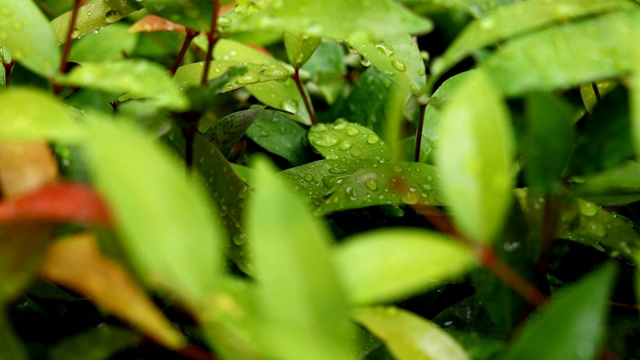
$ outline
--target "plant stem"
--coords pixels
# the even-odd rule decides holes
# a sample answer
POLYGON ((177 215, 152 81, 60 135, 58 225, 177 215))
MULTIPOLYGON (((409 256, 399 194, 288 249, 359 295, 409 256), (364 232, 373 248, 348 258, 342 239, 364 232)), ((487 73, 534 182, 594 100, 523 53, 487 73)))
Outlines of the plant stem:
POLYGON ((291 76, 295 83, 300 93, 304 103, 306 109, 309 114, 312 125, 318 124, 309 98, 305 90, 300 78, 299 73, 299 69, 297 66, 293 75, 291 76))
POLYGON ((424 119, 427 103, 421 103, 420 106, 418 124, 416 132, 415 146, 414 151, 414 162, 420 162, 420 152, 422 140, 422 136, 424 125, 424 119))
POLYGON ((68 72, 67 66, 67 62, 71 47, 72 41, 72 35, 76 24, 80 6, 82 0, 74 0, 74 4, 71 16, 71 19, 67 33, 66 39, 61 57, 60 70, 59 68, 60 73, 64 74, 68 72))
POLYGON ((193 39, 199 34, 199 31, 192 29, 186 28, 186 34, 185 39, 179 52, 170 70, 170 75, 174 75, 176 72, 193 39))
POLYGON ((3 65, 5 72, 5 88, 8 88, 10 84, 11 75, 13 66, 15 63, 13 60, 7 63, 3 61, 3 65))
POLYGON ((201 81, 202 86, 206 85, 208 79, 208 75, 210 67, 210 63, 213 59, 213 49, 218 40, 217 27, 218 12, 220 5, 220 0, 213 0, 213 6, 211 24, 211 29, 206 32, 207 36, 208 42, 207 52, 205 60, 205 64, 201 81))
POLYGON ((596 82, 592 82, 591 85, 597 100, 600 101, 601 99, 601 95, 600 93, 596 82))

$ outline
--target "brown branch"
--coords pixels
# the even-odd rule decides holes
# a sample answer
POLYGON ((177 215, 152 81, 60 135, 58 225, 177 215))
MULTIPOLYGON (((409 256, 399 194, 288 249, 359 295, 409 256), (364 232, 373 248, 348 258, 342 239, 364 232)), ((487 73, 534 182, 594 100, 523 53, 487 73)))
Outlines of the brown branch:
POLYGON ((199 34, 199 31, 192 29, 186 28, 186 34, 185 39, 179 52, 170 70, 170 75, 174 75, 176 72, 193 39, 199 34))
POLYGON ((205 64, 201 80, 201 84, 203 87, 207 83, 210 66, 210 64, 213 59, 213 49, 218 40, 217 26, 218 14, 220 6, 220 0, 213 0, 214 5, 213 6, 211 24, 211 29, 206 32, 207 36, 208 43, 207 52, 205 60, 205 64))
POLYGON ((7 63, 3 61, 3 65, 5 72, 5 88, 8 88, 10 84, 11 77, 12 71, 13 65, 14 67, 15 61, 13 60, 7 63))
POLYGON ((74 0, 74 4, 71 16, 71 19, 67 33, 66 39, 61 57, 60 70, 59 68, 60 73, 64 74, 68 72, 67 66, 67 62, 71 47, 72 41, 72 35, 77 22, 77 18, 81 4, 82 0, 74 0))
POLYGON ((317 122, 309 97, 305 90, 300 78, 299 73, 299 68, 296 66, 294 74, 290 76, 294 81, 303 100, 306 109, 309 114, 312 125, 315 125, 317 122))
POLYGON ((420 151, 422 140, 422 136, 424 125, 424 119, 427 103, 420 103, 420 109, 417 128, 416 132, 416 136, 414 152, 414 162, 420 162, 420 151))
POLYGON ((591 84, 592 88, 597 100, 600 101, 601 99, 601 95, 599 91, 599 89, 596 82, 592 82, 591 84))

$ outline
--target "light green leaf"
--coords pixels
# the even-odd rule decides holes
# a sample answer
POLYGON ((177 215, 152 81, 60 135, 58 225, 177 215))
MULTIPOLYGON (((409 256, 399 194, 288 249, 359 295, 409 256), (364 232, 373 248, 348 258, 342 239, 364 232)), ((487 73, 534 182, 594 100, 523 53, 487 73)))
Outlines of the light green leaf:
POLYGON ((95 33, 88 34, 81 39, 75 41, 69 55, 69 61, 81 63, 90 62, 99 62, 109 60, 119 60, 123 59, 124 54, 131 54, 136 46, 137 40, 139 35, 128 31, 130 25, 122 24, 114 24, 95 33))
POLYGON ((52 96, 40 90, 13 87, 0 93, 0 139, 6 141, 45 140, 70 141, 77 141, 82 138, 84 134, 83 130, 71 117, 63 105, 52 96))
MULTIPOLYGON (((87 4, 79 8, 76 25, 72 32, 72 38, 79 38, 89 33, 99 30, 116 22, 141 8, 140 2, 135 0, 108 0, 104 1, 99 1, 87 4)), ((58 43, 64 43, 67 38, 72 12, 71 10, 61 15, 51 21, 51 26, 53 29, 58 43)))
POLYGON ((289 32, 284 32, 284 39, 285 47, 290 64, 294 66, 294 68, 300 68, 306 63, 317 48, 321 41, 321 38, 317 37, 308 37, 310 36, 289 32))
POLYGON ((298 124, 292 121, 280 112, 271 110, 264 110, 256 119, 246 131, 246 135, 259 145, 271 152, 284 158, 295 166, 307 163, 309 158, 308 150, 309 144, 307 138, 307 130, 298 124))
POLYGON ((640 56, 640 51, 631 40, 640 36, 640 9, 636 6, 634 10, 620 11, 586 19, 582 21, 552 27, 517 38, 505 44, 481 65, 491 74, 499 88, 508 96, 514 96, 534 90, 548 91, 559 88, 567 88, 605 78, 614 78, 633 71, 640 56))
POLYGON ((577 283, 555 294, 549 306, 541 311, 539 316, 529 320, 518 336, 500 360, 527 360, 531 359, 560 360, 570 359, 581 360, 590 360, 596 357, 599 343, 601 342, 607 314, 607 302, 614 280, 615 268, 614 264, 608 264, 588 274, 577 283))
POLYGON ((347 239, 335 248, 334 253, 335 262, 352 304, 359 305, 396 301, 432 288, 449 280, 453 280, 463 275, 477 264, 472 251, 452 238, 435 232, 413 229, 383 229, 356 235, 347 239))
POLYGON ((370 307, 353 310, 355 320, 384 342, 387 347, 397 360, 465 360, 469 358, 462 347, 450 335, 433 323, 410 312, 394 307, 370 307))
POLYGON ((32 0, 23 0, 19 1, 9 0, 0 0, 0 15, 2 19, 0 23, 0 43, 11 51, 14 60, 18 61, 30 70, 41 76, 50 78, 54 76, 60 66, 60 54, 52 28, 44 15, 32 0))
POLYGON ((418 98, 425 93, 426 79, 425 65, 419 49, 416 43, 408 33, 400 34, 390 35, 377 42, 354 40, 350 42, 351 46, 358 50, 362 57, 368 60, 376 67, 390 77, 390 79, 399 85, 408 89, 418 98))
MULTIPOLYGON (((283 66, 277 64, 271 65, 263 65, 237 61, 221 60, 213 60, 210 64, 208 79, 212 79, 217 78, 225 74, 230 67, 243 67, 247 69, 247 72, 234 78, 224 87, 222 92, 228 92, 248 85, 272 81, 282 81, 288 79, 290 75, 289 71, 283 66)), ((176 84, 182 89, 199 84, 204 70, 204 62, 198 62, 179 67, 173 79, 176 84)))
POLYGON ((436 163, 441 170, 441 188, 446 205, 448 204, 456 225, 462 232, 475 241, 491 242, 502 226, 512 201, 511 189, 513 176, 514 141, 508 111, 499 93, 485 72, 476 71, 466 79, 443 109, 441 119, 440 138, 435 156, 436 163))
POLYGON ((623 0, 558 0, 551 2, 545 0, 521 1, 509 6, 501 6, 486 16, 471 22, 458 36, 441 57, 434 61, 431 68, 433 75, 430 82, 433 82, 462 59, 470 55, 475 51, 487 46, 554 23, 560 23, 584 17, 622 9, 630 9, 634 7, 629 1, 623 0))
POLYGON ((298 33, 303 33, 311 36, 326 37, 337 39, 367 38, 376 39, 384 38, 390 35, 401 33, 422 34, 429 32, 433 27, 430 21, 412 13, 401 5, 391 0, 378 0, 374 2, 365 0, 353 0, 348 2, 337 0, 328 0, 320 2, 311 0, 279 0, 274 2, 268 7, 231 24, 230 31, 243 31, 259 29, 280 30, 298 33))
POLYGON ((223 240, 222 231, 213 207, 206 201, 207 195, 202 184, 187 177, 185 169, 163 148, 150 137, 144 135, 131 124, 101 118, 90 123, 91 141, 88 146, 92 160, 89 164, 97 186, 111 209, 122 246, 141 279, 149 286, 172 292, 191 308, 198 306, 215 286, 222 264, 221 248, 223 240))
POLYGON ((188 99, 175 85, 162 67, 155 63, 144 60, 124 60, 120 61, 110 61, 98 63, 87 63, 73 69, 67 76, 61 77, 60 81, 68 85, 80 86, 114 93, 127 92, 122 98, 126 99, 133 98, 151 98, 148 100, 160 106, 174 110, 182 110, 188 108, 188 99))
POLYGON ((327 159, 351 159, 364 158, 382 163, 390 161, 392 156, 391 151, 385 143, 371 130, 363 126, 349 122, 343 119, 338 119, 334 124, 318 124, 313 126, 309 131, 308 137, 310 143, 314 148, 318 152, 327 159))
POLYGON ((351 328, 347 301, 332 263, 328 247, 331 237, 326 227, 310 213, 303 200, 291 193, 269 164, 262 160, 256 163, 257 172, 255 180, 256 191, 249 199, 247 214, 247 225, 249 237, 254 244, 254 255, 257 278, 257 295, 256 300, 259 311, 259 325, 256 330, 262 346, 269 358, 300 360, 298 359, 351 359, 353 349, 351 328))

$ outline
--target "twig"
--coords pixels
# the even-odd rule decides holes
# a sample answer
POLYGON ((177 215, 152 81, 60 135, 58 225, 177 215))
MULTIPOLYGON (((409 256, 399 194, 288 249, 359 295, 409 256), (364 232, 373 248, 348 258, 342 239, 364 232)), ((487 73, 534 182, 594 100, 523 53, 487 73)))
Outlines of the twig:
POLYGON ((592 88, 597 100, 600 101, 601 99, 601 95, 599 91, 599 89, 596 82, 592 82, 591 84, 592 88))
POLYGON ((424 118, 427 104, 421 102, 420 107, 417 130, 416 131, 416 136, 414 154, 414 162, 420 162, 420 152, 422 140, 422 136, 424 125, 424 118))
POLYGON ((3 65, 5 72, 5 88, 8 88, 10 84, 12 69, 15 63, 13 60, 7 63, 3 61, 3 65))
POLYGON ((185 39, 179 52, 170 70, 170 74, 173 76, 176 72, 193 39, 199 34, 199 31, 192 29, 186 28, 186 34, 185 39))
POLYGON ((213 49, 218 40, 217 27, 218 12, 220 5, 220 0, 213 0, 214 4, 212 12, 211 26, 210 30, 206 32, 207 36, 208 43, 207 52, 205 60, 205 64, 201 80, 201 84, 203 87, 207 83, 210 66, 210 64, 213 59, 213 49))
POLYGON ((66 39, 61 57, 60 70, 59 68, 60 73, 64 74, 68 72, 67 66, 67 62, 71 47, 72 39, 72 35, 76 24, 80 6, 82 0, 74 0, 74 4, 71 16, 71 19, 67 33, 66 39))
POLYGON ((315 125, 317 122, 311 103, 302 83, 299 74, 299 68, 296 66, 294 74, 290 76, 294 81, 300 93, 304 103, 306 109, 309 114, 312 125, 315 125))

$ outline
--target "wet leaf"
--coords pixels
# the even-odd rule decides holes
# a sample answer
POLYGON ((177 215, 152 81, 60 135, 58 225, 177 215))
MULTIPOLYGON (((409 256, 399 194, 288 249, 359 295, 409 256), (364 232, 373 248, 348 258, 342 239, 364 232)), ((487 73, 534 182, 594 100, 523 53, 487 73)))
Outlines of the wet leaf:
POLYGON ((372 307, 368 308, 359 308, 354 311, 354 319, 383 341, 397 360, 440 360, 469 359, 463 348, 448 334, 433 323, 410 312, 394 307, 372 307))
POLYGON ((288 180, 293 187, 293 192, 301 192, 308 197, 313 198, 321 198, 334 192, 343 183, 345 179, 353 175, 366 164, 373 165, 371 161, 364 160, 359 162, 353 161, 346 161, 342 159, 327 159, 312 162, 288 169, 280 173, 284 178, 288 180))
POLYGON ((377 161, 381 163, 388 162, 391 158, 391 151, 381 139, 371 130, 361 125, 349 122, 343 119, 338 119, 332 124, 319 124, 312 126, 309 131, 308 138, 310 143, 317 152, 327 159, 355 159, 364 158, 377 161))
POLYGON ((60 67, 60 53, 51 26, 36 4, 31 0, 18 1, 8 0, 0 0, 0 13, 3 19, 0 23, 0 43, 11 51, 13 58, 35 73, 44 77, 53 77, 60 67))
POLYGON ((117 262, 104 256, 100 253, 96 237, 89 233, 81 233, 61 239, 50 246, 41 267, 41 274, 53 282, 64 286, 87 297, 98 306, 119 317, 137 328, 146 335, 168 348, 176 349, 185 345, 185 341, 180 333, 172 327, 168 320, 161 314, 152 301, 129 274, 126 269, 117 262))
MULTIPOLYGON (((80 7, 77 18, 76 25, 72 32, 72 38, 79 38, 89 33, 99 30, 116 22, 141 8, 140 2, 133 0, 114 0, 112 1, 100 1, 91 3, 80 7)), ((54 31, 56 39, 60 43, 66 42, 67 37, 72 14, 71 10, 51 20, 51 26, 54 31)))
POLYGON ((140 3, 151 13, 167 19, 173 22, 181 24, 189 28, 201 31, 209 30, 211 27, 211 22, 213 7, 213 3, 208 0, 146 0, 140 3))
POLYGON ((245 133, 245 132, 265 108, 261 106, 251 108, 251 109, 239 111, 228 115, 216 121, 204 134, 208 141, 210 141, 216 145, 222 154, 228 157, 235 145, 245 133))
POLYGON ((303 70, 308 71, 311 77, 311 81, 318 85, 321 92, 328 104, 333 104, 340 95, 346 83, 345 77, 346 71, 346 66, 343 59, 345 54, 343 46, 335 41, 323 40, 319 44, 316 50, 307 62, 303 65, 303 70))
POLYGON ((605 78, 614 78, 632 71, 640 55, 634 52, 636 48, 625 42, 640 35, 640 10, 626 10, 589 18, 582 21, 549 28, 517 38, 505 44, 481 65, 489 71, 499 87, 508 96, 514 96, 535 90, 547 91, 559 88, 567 88, 605 78))
POLYGON ((378 39, 391 35, 400 33, 423 34, 429 32, 433 27, 430 21, 414 14, 393 1, 381 0, 374 2, 363 0, 358 0, 347 2, 336 0, 332 0, 320 2, 309 0, 283 0, 251 15, 246 18, 231 24, 230 31, 243 31, 259 29, 274 30, 281 30, 321 37, 326 37, 338 39, 346 39, 367 37, 378 39))
POLYGON ((382 72, 389 76, 391 80, 399 85, 408 89, 418 98, 425 93, 426 79, 425 65, 419 49, 416 43, 410 35, 406 33, 400 33, 382 38, 381 41, 374 42, 368 41, 351 41, 350 43, 361 55, 365 59, 369 61, 382 72))
POLYGON ((445 282, 459 277, 475 267, 476 261, 473 252, 453 239, 438 233, 414 229, 383 229, 360 234, 348 238, 334 249, 335 263, 352 305, 364 305, 396 301, 428 290, 445 282))
POLYGON ((147 285, 173 292, 189 307, 196 307, 215 286, 217 275, 221 268, 221 250, 223 235, 214 209, 207 201, 206 191, 201 183, 186 177, 186 171, 169 153, 151 138, 142 134, 132 125, 107 119, 93 120, 90 128, 92 141, 88 144, 91 172, 98 188, 109 205, 122 246, 140 277, 147 285))
POLYGON ((503 360, 514 359, 524 360, 531 359, 568 359, 585 360, 595 358, 604 328, 607 315, 607 303, 613 283, 615 271, 613 264, 608 264, 588 274, 577 283, 562 290, 554 295, 551 303, 545 308, 541 310, 539 316, 529 320, 513 343, 499 359, 503 360))
POLYGON ((61 81, 68 85, 80 86, 109 92, 120 93, 128 92, 120 99, 145 98, 152 104, 174 110, 185 110, 188 106, 188 100, 185 96, 173 83, 163 67, 155 63, 144 60, 123 60, 121 61, 109 61, 98 63, 86 63, 82 66, 74 68, 66 77, 61 77, 61 81))
POLYGON ((66 338, 54 346, 50 352, 50 360, 105 360, 110 358, 119 351, 136 345, 141 341, 141 337, 134 332, 130 330, 109 325, 102 324, 92 329, 86 330, 79 334, 71 337, 66 338))
POLYGON ((308 149, 307 130, 292 121, 281 112, 270 110, 264 110, 256 119, 246 131, 247 136, 259 145, 271 152, 284 158, 295 166, 307 163, 309 158, 308 149))
POLYGON ((25 221, 58 222, 77 222, 109 226, 110 220, 108 210, 101 198, 93 189, 85 185, 65 183, 50 185, 44 185, 33 191, 9 200, 0 201, 0 224, 7 223, 25 221))
POLYGON ((574 113, 569 105, 557 98, 545 93, 534 93, 527 96, 525 100, 526 124, 526 129, 523 137, 521 150, 526 163, 525 172, 525 177, 531 191, 540 196, 551 194, 561 180, 561 176, 571 155, 574 134, 572 117, 574 113))
POLYGON ((158 16, 154 15, 147 15, 130 26, 128 32, 145 32, 168 31, 175 31, 183 33, 186 33, 186 28, 182 25, 177 24, 158 16))
POLYGON ((257 278, 256 298, 259 324, 255 330, 263 350, 269 357, 281 359, 352 359, 352 329, 349 320, 349 309, 337 274, 333 267, 328 247, 331 238, 327 228, 312 215, 302 200, 290 192, 273 171, 271 166, 263 160, 256 163, 256 191, 249 200, 247 216, 248 234, 254 245, 254 255, 257 278))
POLYGON ((80 39, 75 40, 69 55, 69 61, 80 63, 93 62, 98 62, 110 60, 121 60, 128 54, 132 54, 138 40, 138 35, 128 31, 128 26, 124 24, 114 24, 95 33, 90 33, 80 39))
POLYGON ((284 42, 289 62, 295 68, 300 68, 307 62, 318 46, 322 39, 318 37, 310 37, 306 35, 290 32, 284 32, 284 42))
POLYGON ((544 0, 537 0, 533 1, 522 1, 509 6, 501 6, 480 19, 472 21, 455 39, 440 58, 434 61, 431 68, 433 75, 432 82, 443 74, 461 60, 478 50, 489 45, 556 23, 560 23, 585 17, 623 9, 630 9, 634 6, 624 0, 559 0, 551 2, 544 0))
POLYGON ((634 161, 626 161, 620 165, 603 172, 586 177, 583 182, 575 184, 571 189, 572 194, 578 197, 606 206, 615 206, 628 204, 640 200, 640 164, 634 161))
POLYGON ((514 154, 514 142, 507 109, 500 95, 488 76, 483 72, 477 71, 461 84, 452 98, 443 108, 438 149, 434 157, 443 177, 440 183, 444 200, 452 214, 456 226, 471 239, 482 242, 491 242, 503 224, 512 201, 511 186, 513 176, 512 165, 514 154))
POLYGON ((0 118, 4 120, 0 122, 0 139, 4 141, 47 140, 70 141, 77 140, 82 137, 82 130, 71 117, 63 105, 50 95, 40 90, 12 87, 11 89, 0 93, 0 118))

